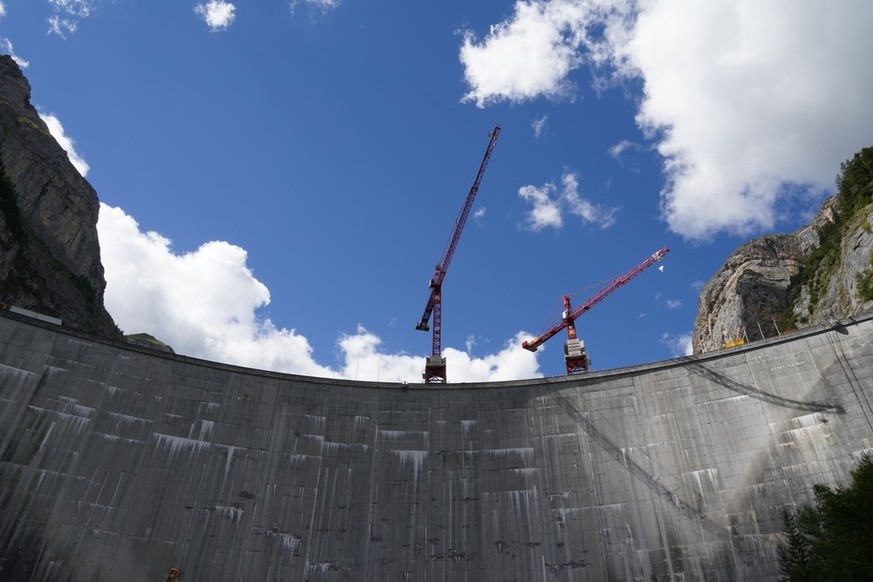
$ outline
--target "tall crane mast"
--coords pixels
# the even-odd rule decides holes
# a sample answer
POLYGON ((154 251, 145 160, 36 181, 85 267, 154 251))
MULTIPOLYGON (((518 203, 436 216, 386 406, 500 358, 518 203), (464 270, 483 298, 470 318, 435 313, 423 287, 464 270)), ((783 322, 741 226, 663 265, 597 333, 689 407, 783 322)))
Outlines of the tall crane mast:
POLYGON ((464 205, 455 223, 451 238, 440 262, 436 265, 434 275, 429 281, 430 293, 429 298, 420 321, 416 326, 417 330, 426 331, 430 329, 428 322, 433 316, 432 355, 427 358, 423 377, 426 383, 446 383, 446 360, 441 355, 441 300, 442 296, 441 287, 451 261, 489 160, 500 132, 500 126, 495 126, 490 135, 490 140, 475 179, 468 194, 464 205))
POLYGON ((644 261, 626 273, 613 279, 610 283, 578 307, 571 309, 570 299, 567 295, 563 296, 563 309, 561 321, 536 338, 522 343, 523 348, 533 352, 537 350, 539 346, 565 328, 568 330, 568 337, 564 347, 566 369, 568 374, 588 371, 590 364, 583 342, 578 338, 575 324, 575 320, 609 295, 655 263, 659 261, 669 252, 669 248, 663 247, 654 253, 644 261))

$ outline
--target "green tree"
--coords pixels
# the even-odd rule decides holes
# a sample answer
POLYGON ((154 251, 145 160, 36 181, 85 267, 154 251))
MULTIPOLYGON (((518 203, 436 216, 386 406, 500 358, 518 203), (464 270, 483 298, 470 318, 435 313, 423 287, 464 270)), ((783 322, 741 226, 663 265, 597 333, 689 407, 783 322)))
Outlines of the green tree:
POLYGON ((813 487, 815 499, 813 506, 804 506, 796 513, 783 511, 784 527, 784 541, 778 549, 780 571, 783 580, 790 582, 816 582, 820 581, 867 582, 873 580, 873 457, 865 455, 851 474, 852 481, 849 486, 832 488, 818 484, 813 487))

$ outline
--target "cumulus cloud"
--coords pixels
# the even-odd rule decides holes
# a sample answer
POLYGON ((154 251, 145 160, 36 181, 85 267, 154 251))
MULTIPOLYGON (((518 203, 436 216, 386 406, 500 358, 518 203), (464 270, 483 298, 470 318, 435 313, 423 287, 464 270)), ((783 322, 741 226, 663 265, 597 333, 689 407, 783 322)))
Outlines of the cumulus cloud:
MULTIPOLYGON (((206 242, 193 252, 176 253, 170 240, 155 232, 143 232, 135 220, 121 209, 101 204, 98 229, 107 285, 104 299, 107 309, 125 333, 148 333, 171 345, 177 353, 254 368, 316 376, 368 380, 421 382, 424 356, 385 353, 380 348, 381 339, 359 325, 355 332, 340 335, 336 345, 340 363, 335 367, 318 364, 308 339, 292 329, 281 328, 268 319, 257 317, 256 310, 270 303, 270 293, 247 266, 247 252, 240 247, 221 241, 206 242)), ((540 375, 535 355, 521 348, 522 332, 495 354, 475 358, 463 350, 448 348, 443 353, 451 361, 450 382, 467 382, 528 378, 540 375)))
POLYGON ((173 251, 170 240, 153 231, 142 232, 135 220, 119 208, 101 204, 98 225, 102 259, 106 275, 105 306, 125 333, 147 332, 171 345, 179 353, 212 360, 266 369, 332 377, 333 371, 314 362, 309 341, 292 330, 278 328, 268 319, 258 320, 255 310, 270 303, 270 293, 246 265, 247 253, 240 247, 221 241, 206 242, 194 251, 180 254, 173 251))
POLYGON ((58 118, 54 115, 40 112, 39 114, 41 118, 47 125, 50 133, 58 143, 67 153, 69 159, 78 172, 85 178, 90 168, 86 161, 76 152, 74 140, 66 135, 62 124, 58 118))
MULTIPOLYGON (((476 342, 469 336, 466 341, 467 351, 449 347, 443 350, 443 356, 448 359, 448 381, 452 383, 499 381, 541 377, 536 354, 522 348, 520 343, 531 335, 526 332, 520 332, 505 344, 499 352, 479 357, 473 356, 470 351, 476 342)), ((381 340, 360 325, 354 335, 343 335, 338 343, 344 363, 334 375, 342 378, 390 381, 406 381, 410 383, 421 383, 424 357, 405 354, 387 354, 378 350, 381 340)))
POLYGON ((0 2, 0 18, 4 17, 6 14, 6 8, 4 3, 2 2, 0 2))
POLYGON ((520 188, 518 194, 521 199, 532 204, 533 208, 527 213, 526 224, 531 230, 538 231, 549 227, 560 229, 563 225, 562 213, 556 193, 557 189, 553 183, 548 183, 540 187, 529 185, 520 188))
POLYGON ((693 354, 692 341, 692 332, 677 335, 666 333, 662 334, 660 342, 668 348, 673 357, 678 357, 689 356, 693 354))
POLYGON ((661 195, 661 214, 671 230, 690 240, 708 240, 721 231, 744 236, 776 227, 789 203, 814 199, 831 187, 838 165, 870 142, 873 120, 867 113, 873 93, 873 69, 864 64, 873 47, 867 24, 873 20, 873 4, 864 0, 846 0, 837 11, 825 0, 800 3, 762 3, 751 0, 721 1, 689 4, 681 0, 554 0, 517 2, 510 18, 493 26, 481 43, 468 31, 459 51, 469 89, 464 98, 480 107, 499 101, 518 102, 541 97, 556 99, 575 94, 570 73, 587 63, 602 90, 604 79, 643 81, 636 123, 657 146, 666 179, 661 195))
POLYGON ((467 352, 452 348, 446 348, 442 354, 451 362, 448 373, 450 382, 500 381, 538 377, 542 376, 538 369, 537 354, 526 350, 521 347, 523 341, 533 336, 527 332, 519 332, 516 336, 507 341, 499 352, 481 357, 475 357, 467 352))
POLYGON ((232 24, 236 17, 235 12, 236 8, 232 3, 221 0, 211 0, 203 4, 198 4, 195 8, 195 13, 202 17, 212 31, 226 30, 232 24))
POLYGON ((534 231, 538 231, 548 228, 561 229, 564 223, 564 214, 568 213, 576 216, 585 224, 592 224, 602 228, 607 228, 615 224, 615 216, 617 209, 601 205, 597 205, 579 196, 579 185, 576 175, 572 173, 565 173, 562 177, 560 190, 555 184, 551 182, 539 187, 528 185, 520 188, 518 194, 522 200, 531 204, 532 208, 527 213, 525 223, 527 228, 534 231))
POLYGON ((0 37, 0 52, 7 54, 17 63, 20 68, 25 69, 29 66, 29 62, 15 54, 12 43, 9 39, 0 37))
POLYGON ((581 65, 582 61, 577 49, 577 32, 574 27, 584 15, 581 10, 570 2, 516 2, 514 15, 511 19, 493 26, 485 39, 479 44, 472 31, 465 31, 460 54, 460 58, 470 90, 461 100, 474 103, 480 108, 497 101, 522 102, 540 96, 569 99, 573 96, 572 86, 567 80, 568 73, 581 65))

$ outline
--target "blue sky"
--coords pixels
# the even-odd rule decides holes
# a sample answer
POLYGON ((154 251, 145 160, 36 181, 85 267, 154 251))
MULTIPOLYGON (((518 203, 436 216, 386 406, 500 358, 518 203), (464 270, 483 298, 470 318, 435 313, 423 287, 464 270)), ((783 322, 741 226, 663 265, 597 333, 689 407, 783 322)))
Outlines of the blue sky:
POLYGON ((561 375, 563 333, 532 355, 519 346, 558 322, 564 293, 577 305, 665 245, 664 272, 650 268, 576 321, 596 371, 687 355, 700 289, 738 245, 762 233, 791 231, 806 223, 832 188, 840 163, 872 143, 873 70, 863 58, 873 53, 873 4, 864 0, 833 2, 558 0, 539 2, 180 1, 82 0, 1 0, 0 48, 17 59, 32 86, 32 102, 102 200, 99 231, 107 283, 106 306, 125 333, 149 332, 183 354, 264 369, 352 379, 420 382, 432 335, 414 329, 429 296, 428 281, 446 246, 495 125, 502 129, 443 287, 443 347, 450 383, 561 375))

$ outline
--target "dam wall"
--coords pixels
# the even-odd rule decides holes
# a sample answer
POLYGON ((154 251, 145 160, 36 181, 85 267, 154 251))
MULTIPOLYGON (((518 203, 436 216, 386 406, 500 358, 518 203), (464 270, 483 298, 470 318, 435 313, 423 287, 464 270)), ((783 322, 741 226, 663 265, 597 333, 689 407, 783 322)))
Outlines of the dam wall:
POLYGON ((104 340, 12 314, 0 312, 0 579, 7 582, 164 581, 426 581, 777 580, 782 510, 812 501, 812 484, 843 485, 862 454, 873 452, 873 317, 842 322, 715 353, 578 376, 495 383, 424 385, 346 381, 265 372, 219 364, 104 340))

